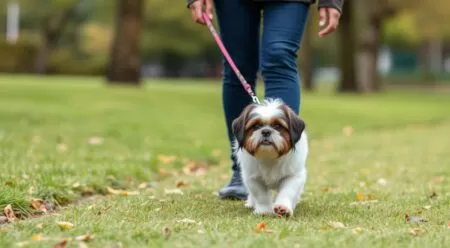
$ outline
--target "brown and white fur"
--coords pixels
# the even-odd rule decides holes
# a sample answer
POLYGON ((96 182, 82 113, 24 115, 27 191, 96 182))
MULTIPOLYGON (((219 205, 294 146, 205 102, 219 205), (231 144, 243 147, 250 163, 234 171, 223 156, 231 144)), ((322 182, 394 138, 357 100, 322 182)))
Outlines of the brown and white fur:
POLYGON ((295 112, 279 99, 266 99, 260 105, 251 104, 244 109, 239 117, 233 121, 232 128, 235 138, 234 151, 241 168, 242 179, 249 192, 245 206, 253 209, 254 214, 261 215, 292 216, 304 190, 307 177, 306 162, 308 154, 308 142, 305 130, 305 122, 297 116, 295 112), (278 192, 273 200, 272 190, 278 192))

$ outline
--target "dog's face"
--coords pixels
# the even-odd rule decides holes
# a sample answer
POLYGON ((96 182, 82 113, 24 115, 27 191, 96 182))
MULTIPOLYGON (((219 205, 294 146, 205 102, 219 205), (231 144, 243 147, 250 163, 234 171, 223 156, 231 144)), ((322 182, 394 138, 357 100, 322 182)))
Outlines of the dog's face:
POLYGON ((233 133, 239 145, 239 148, 243 148, 255 157, 264 158, 277 158, 289 152, 299 140, 305 127, 304 121, 300 119, 293 110, 279 100, 265 100, 261 105, 251 104, 244 109, 239 117, 234 120, 232 124, 233 133))

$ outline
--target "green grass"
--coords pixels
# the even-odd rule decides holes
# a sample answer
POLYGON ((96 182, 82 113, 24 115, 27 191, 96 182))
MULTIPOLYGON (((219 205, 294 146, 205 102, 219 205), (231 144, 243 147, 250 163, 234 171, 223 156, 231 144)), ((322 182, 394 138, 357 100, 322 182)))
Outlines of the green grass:
MULTIPOLYGON (((331 246, 360 247, 445 247, 450 241, 447 224, 450 219, 449 145, 450 127, 450 99, 448 95, 428 92, 389 92, 376 95, 357 96, 349 95, 339 96, 329 92, 302 94, 302 115, 308 126, 311 149, 308 166, 309 175, 306 193, 293 218, 287 220, 255 217, 240 202, 218 201, 215 193, 228 179, 229 172, 228 149, 222 112, 220 86, 212 83, 166 81, 149 82, 143 90, 105 87, 100 79, 85 78, 0 76, 0 210, 10 203, 22 220, 0 227, 0 247, 12 247, 19 242, 29 241, 32 247, 47 247, 62 239, 90 233, 95 236, 88 247, 274 247, 327 247, 331 246), (159 172, 160 167, 172 172, 181 171, 191 161, 209 164, 206 175, 189 175, 165 176, 159 172), (63 206, 59 211, 37 216, 29 204, 34 197, 63 206), (120 188, 141 193, 135 196, 107 195, 107 187, 120 188), (371 196, 378 201, 365 205, 352 205, 358 192, 371 196), (180 189, 185 193, 166 195, 164 189, 173 189, 179 180, 187 181, 188 185, 180 189), (415 224, 405 222, 405 214, 426 218, 428 222, 415 224), (254 228, 262 220, 273 233, 255 233, 254 228), (57 227, 55 221, 67 221, 74 224, 73 229, 62 231, 57 227), (105 196, 68 205, 82 196, 101 193, 105 196), (175 161, 167 164, 158 159, 158 155, 175 156, 175 161), (341 221, 346 228, 335 229, 328 226, 329 221, 341 221), (39 233, 52 240, 31 241, 31 237, 39 233), (415 237, 409 231, 417 226, 425 232, 415 237), (89 144, 91 137, 101 137, 103 142, 97 145, 89 144), (343 129, 350 125, 354 130, 351 136, 343 135, 343 129), (142 182, 155 182, 152 187, 138 188, 142 182), (186 218, 196 221, 190 224, 177 222, 186 218), (360 227, 363 231, 355 235, 351 229, 360 227), (386 179, 387 185, 377 183, 378 179, 386 179), (167 227, 171 235, 164 235, 162 230, 167 227)), ((76 241, 71 241, 68 246, 77 247, 76 241)))

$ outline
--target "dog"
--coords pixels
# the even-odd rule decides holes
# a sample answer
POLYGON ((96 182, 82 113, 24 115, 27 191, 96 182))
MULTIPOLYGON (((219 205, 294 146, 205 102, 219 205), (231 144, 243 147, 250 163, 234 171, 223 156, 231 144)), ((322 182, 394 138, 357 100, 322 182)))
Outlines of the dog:
POLYGON ((280 99, 266 99, 260 104, 249 104, 232 123, 232 132, 234 136, 233 151, 241 168, 242 180, 249 193, 244 207, 252 209, 254 214, 261 216, 267 216, 292 217, 295 209, 303 193, 307 177, 306 161, 308 156, 308 141, 305 122, 287 105, 280 99), (272 190, 277 192, 275 198, 272 197, 272 190))

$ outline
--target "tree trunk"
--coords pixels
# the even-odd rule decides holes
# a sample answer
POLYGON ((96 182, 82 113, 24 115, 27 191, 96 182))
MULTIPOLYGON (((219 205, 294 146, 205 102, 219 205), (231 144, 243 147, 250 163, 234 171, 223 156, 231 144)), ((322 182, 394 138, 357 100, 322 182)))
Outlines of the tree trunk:
POLYGON ((359 89, 356 74, 356 65, 355 61, 356 57, 356 46, 355 46, 357 37, 355 28, 353 27, 354 21, 354 13, 353 13, 355 1, 349 0, 351 1, 346 1, 343 7, 343 14, 340 21, 339 33, 340 45, 340 69, 341 73, 340 82, 338 89, 339 92, 359 92, 359 89))
POLYGON ((143 0, 117 0, 118 4, 116 8, 117 13, 116 20, 116 28, 114 42, 111 51, 111 57, 107 75, 108 81, 113 84, 126 84, 139 85, 141 76, 140 73, 140 42, 143 14, 143 0))
POLYGON ((56 45, 57 42, 66 27, 73 16, 76 7, 78 3, 77 1, 73 6, 67 8, 56 14, 52 14, 44 20, 43 24, 42 33, 42 45, 36 59, 35 66, 35 72, 38 74, 43 74, 47 73, 48 68, 48 64, 52 51, 56 45))
POLYGON ((378 0, 377 1, 372 3, 368 11, 369 13, 368 20, 360 49, 358 53, 358 80, 360 83, 360 90, 364 92, 374 92, 381 91, 382 87, 381 79, 379 75, 378 69, 379 51, 380 53, 382 30, 382 10, 378 8, 383 8, 378 0))
POLYGON ((308 23, 307 21, 305 28, 304 38, 303 38, 301 50, 301 59, 300 63, 301 67, 301 81, 303 88, 307 91, 311 91, 314 89, 313 80, 313 63, 312 59, 313 53, 312 48, 313 50, 312 43, 312 33, 313 31, 312 26, 309 21, 308 23))

